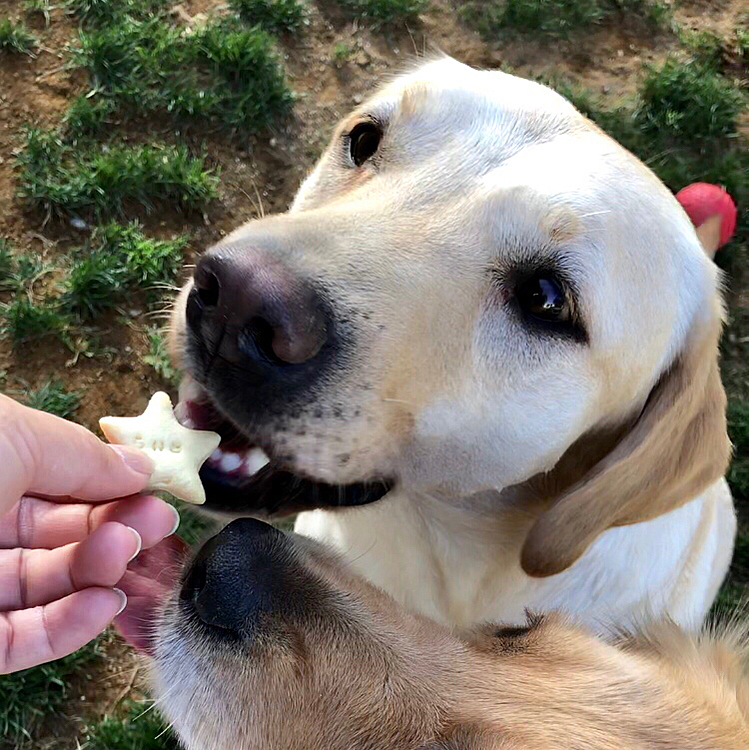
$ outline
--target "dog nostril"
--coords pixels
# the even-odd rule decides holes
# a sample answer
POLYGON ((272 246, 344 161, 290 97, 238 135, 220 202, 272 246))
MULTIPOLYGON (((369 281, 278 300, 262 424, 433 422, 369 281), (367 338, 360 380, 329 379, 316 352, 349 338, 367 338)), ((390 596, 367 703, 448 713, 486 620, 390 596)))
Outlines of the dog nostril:
POLYGON ((218 305, 220 290, 220 284, 216 275, 210 272, 206 272, 200 282, 197 288, 198 296, 204 306, 211 307, 218 305))
POLYGON ((278 358, 273 349, 273 342, 275 333, 272 325, 262 318, 257 316, 252 318, 243 329, 239 335, 239 345, 241 350, 247 355, 252 357, 256 353, 260 354, 266 361, 275 365, 286 364, 278 358))
POLYGON ((194 602, 204 588, 206 583, 206 565, 202 560, 193 566, 184 582, 180 592, 180 599, 187 601, 194 602))

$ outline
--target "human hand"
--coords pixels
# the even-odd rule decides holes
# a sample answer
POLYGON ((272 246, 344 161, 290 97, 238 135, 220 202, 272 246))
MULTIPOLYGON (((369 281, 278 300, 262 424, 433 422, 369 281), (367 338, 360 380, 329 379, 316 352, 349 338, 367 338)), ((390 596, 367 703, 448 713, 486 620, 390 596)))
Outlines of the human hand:
POLYGON ((134 448, 107 445, 81 426, 23 406, 4 396, 0 396, 0 463, 3 481, 0 485, 0 674, 15 671, 66 655, 98 635, 125 606, 126 596, 116 587, 130 562, 141 549, 152 547, 175 530, 180 519, 173 507, 158 498, 139 494, 147 485, 153 467, 149 458, 134 448))

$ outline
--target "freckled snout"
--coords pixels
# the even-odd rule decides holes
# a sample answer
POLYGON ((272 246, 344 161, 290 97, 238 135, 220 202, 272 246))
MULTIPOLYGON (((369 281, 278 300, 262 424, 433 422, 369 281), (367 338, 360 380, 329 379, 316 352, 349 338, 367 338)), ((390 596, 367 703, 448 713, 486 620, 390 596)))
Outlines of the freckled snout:
POLYGON ((192 333, 211 355, 220 357, 233 365, 266 366, 276 367, 307 362, 320 352, 328 337, 328 322, 320 298, 310 285, 265 250, 240 244, 216 246, 201 257, 194 272, 193 287, 187 301, 187 322, 192 333))

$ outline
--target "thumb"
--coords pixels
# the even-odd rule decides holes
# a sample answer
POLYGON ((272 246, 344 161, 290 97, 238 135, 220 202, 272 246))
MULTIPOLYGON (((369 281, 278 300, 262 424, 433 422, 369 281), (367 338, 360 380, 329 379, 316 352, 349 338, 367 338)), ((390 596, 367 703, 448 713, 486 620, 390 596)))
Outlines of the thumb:
POLYGON ((36 494, 48 496, 68 496, 83 500, 98 501, 131 495, 141 491, 147 486, 153 467, 151 460, 137 449, 120 446, 109 446, 83 427, 52 415, 23 406, 5 396, 0 396, 0 464, 3 468, 3 484, 0 490, 0 511, 7 511, 25 494, 36 494))

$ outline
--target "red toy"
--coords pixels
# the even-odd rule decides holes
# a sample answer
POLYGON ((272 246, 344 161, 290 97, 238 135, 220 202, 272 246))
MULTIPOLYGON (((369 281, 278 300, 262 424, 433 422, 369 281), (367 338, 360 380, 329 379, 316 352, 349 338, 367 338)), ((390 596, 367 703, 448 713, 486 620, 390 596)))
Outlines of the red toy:
POLYGON ((712 257, 718 249, 728 241, 733 233, 736 224, 737 212, 736 206, 728 193, 716 185, 698 182, 689 185, 680 190, 675 197, 682 206, 694 225, 701 242, 706 252, 712 257))

